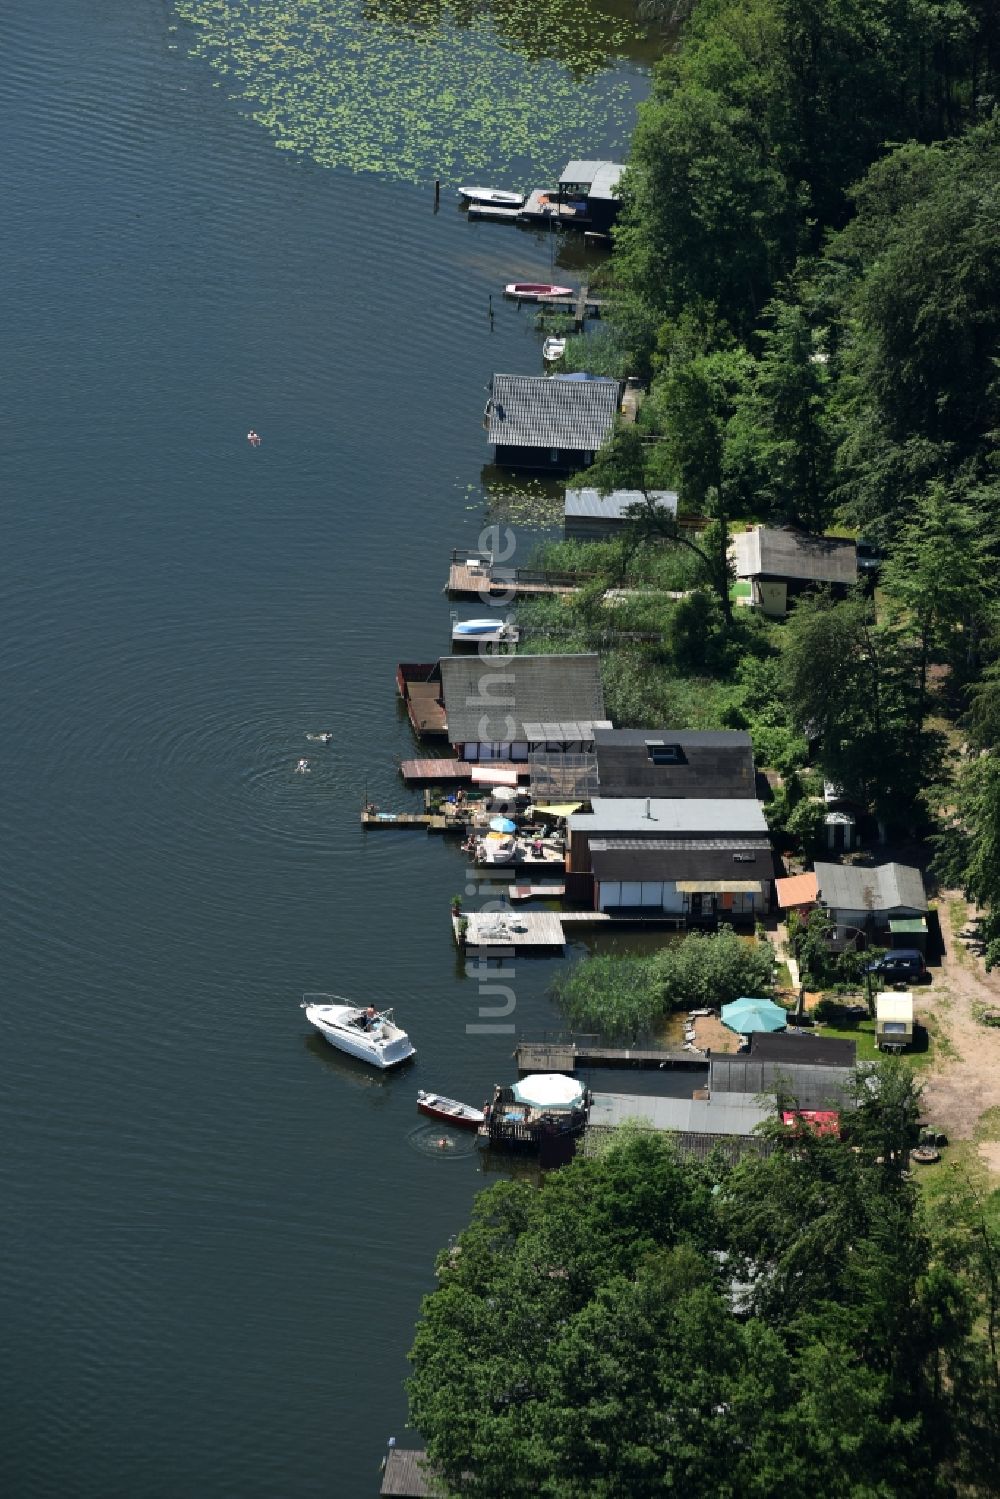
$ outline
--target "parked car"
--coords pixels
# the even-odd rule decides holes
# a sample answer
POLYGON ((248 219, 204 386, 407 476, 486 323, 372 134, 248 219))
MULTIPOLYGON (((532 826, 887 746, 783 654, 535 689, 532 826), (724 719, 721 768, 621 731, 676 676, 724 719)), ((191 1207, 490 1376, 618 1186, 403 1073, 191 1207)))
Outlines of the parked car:
POLYGON ((913 982, 922 981, 926 975, 926 964, 922 953, 915 949, 896 949, 888 952, 875 961, 866 965, 866 972, 880 976, 886 983, 913 982))
POLYGON ((857 565, 859 574, 863 576, 878 574, 883 564, 884 556, 880 549, 864 537, 859 537, 856 544, 857 565))

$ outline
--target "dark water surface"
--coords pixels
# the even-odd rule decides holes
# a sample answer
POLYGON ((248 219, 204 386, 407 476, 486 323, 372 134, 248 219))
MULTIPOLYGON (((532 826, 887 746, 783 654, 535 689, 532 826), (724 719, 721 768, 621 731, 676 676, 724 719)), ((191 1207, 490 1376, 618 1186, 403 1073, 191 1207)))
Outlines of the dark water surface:
MULTIPOLYGON (((491 336, 486 297, 510 277, 548 270, 547 243, 500 226, 469 227, 448 199, 434 217, 430 190, 323 170, 280 153, 173 41, 170 9, 152 0, 21 0, 0 12, 3 268, 0 605, 5 933, 4 947, 0 1492, 12 1498, 161 1499, 373 1494, 386 1436, 404 1436, 406 1353, 437 1250, 462 1226, 483 1176, 475 1155, 429 1149, 413 1099, 418 1084, 479 1100, 493 1080, 510 1076, 511 1038, 467 1035, 478 1000, 451 947, 447 899, 465 883, 458 847, 401 831, 362 836, 357 816, 364 787, 385 806, 408 804, 394 769, 413 743, 393 697, 394 661, 435 657, 448 648, 448 606, 441 593, 450 546, 474 544, 483 511, 475 486, 486 453, 479 419, 491 370, 541 368, 532 319, 501 306, 491 336), (326 988, 395 1003, 420 1052, 409 1073, 379 1080, 312 1040, 297 1005, 303 990, 326 988), (336 734, 327 751, 303 738, 322 727, 336 734)), ((529 1031, 554 1022, 546 992, 554 962, 524 962, 516 968, 517 1022, 529 1031)))

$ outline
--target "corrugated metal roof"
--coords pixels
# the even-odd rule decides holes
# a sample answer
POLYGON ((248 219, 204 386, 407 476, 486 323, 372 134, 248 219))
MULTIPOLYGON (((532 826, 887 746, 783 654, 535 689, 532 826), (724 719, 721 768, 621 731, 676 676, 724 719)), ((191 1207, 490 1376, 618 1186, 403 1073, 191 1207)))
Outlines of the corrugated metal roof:
POLYGON ((523 726, 529 741, 564 741, 591 740, 595 731, 609 727, 610 720, 602 719, 597 721, 587 720, 561 720, 525 721, 523 726))
POLYGON ((615 1126, 629 1119, 642 1119, 659 1130, 741 1136, 752 1134, 757 1125, 774 1116, 774 1107, 759 1104, 755 1095, 729 1092, 716 1099, 704 1100, 685 1098, 652 1097, 617 1093, 594 1093, 588 1123, 597 1126, 615 1126))
POLYGON ((566 489, 564 500, 564 513, 567 518, 584 518, 606 520, 622 520, 631 507, 638 506, 647 511, 647 501, 657 509, 676 516, 678 505, 678 496, 676 492, 663 490, 651 491, 645 496, 641 490, 616 490, 603 496, 597 488, 566 489))
POLYGON ((731 1092, 759 1094, 779 1090, 783 1096, 793 1098, 800 1109, 835 1108, 842 1111, 853 1106, 849 1091, 853 1069, 845 1066, 814 1065, 771 1060, 748 1053, 734 1054, 713 1054, 710 1058, 709 1087, 713 1095, 731 1092))
POLYGON ((592 160, 571 160, 566 165, 559 177, 559 183, 590 184, 600 168, 608 164, 602 161, 592 160))
POLYGON ((722 834, 767 835, 768 827, 762 806, 757 800, 749 798, 679 798, 675 799, 632 797, 612 798, 594 797, 591 814, 577 814, 570 821, 571 830, 599 835, 637 833, 647 836, 669 836, 673 834, 722 834))
POLYGON ((820 900, 833 911, 870 911, 882 913, 898 909, 926 912, 928 905, 922 877, 918 869, 896 863, 873 867, 817 862, 814 866, 820 900))
POLYGON ((487 414, 487 430, 489 443, 506 446, 548 448, 584 452, 596 451, 610 434, 619 410, 621 387, 617 380, 595 379, 576 382, 536 376, 494 374, 487 414))
POLYGON ((623 165, 609 162, 601 163, 591 182, 589 198, 605 200, 618 200, 620 196, 620 180, 624 169, 623 165))
POLYGON ((755 527, 750 530, 735 533, 732 542, 736 576, 740 578, 767 577, 851 585, 857 581, 856 547, 853 542, 766 527, 755 527))
POLYGON ((606 722, 599 655, 589 653, 572 655, 523 655, 482 658, 476 656, 446 657, 441 660, 442 685, 451 742, 527 742, 525 719, 536 724, 549 719, 555 722, 606 722))

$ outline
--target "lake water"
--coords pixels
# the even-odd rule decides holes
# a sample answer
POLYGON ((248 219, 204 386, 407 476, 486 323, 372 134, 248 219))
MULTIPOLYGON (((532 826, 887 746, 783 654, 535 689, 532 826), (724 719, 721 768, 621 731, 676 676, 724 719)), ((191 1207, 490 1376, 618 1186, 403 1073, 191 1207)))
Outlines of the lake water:
MULTIPOLYGON (((5 894, 0 1274, 4 1338, 0 1491, 14 1499, 239 1499, 374 1494, 386 1437, 404 1439, 406 1354, 436 1253, 463 1224, 484 1174, 474 1152, 437 1150, 414 1108, 418 1085, 479 1101, 494 1081, 511 1077, 511 1037, 469 1034, 479 999, 451 944, 447 904, 466 879, 458 846, 397 830, 362 836, 358 814, 365 791, 385 806, 414 806, 395 769, 414 746, 392 684, 396 659, 432 659, 448 649, 449 609, 442 593, 450 547, 474 545, 483 519, 481 413, 491 372, 541 368, 533 318, 499 303, 491 332, 487 298, 511 278, 547 274, 555 252, 543 237, 463 220, 448 186, 435 216, 431 184, 330 169, 278 149, 206 60, 188 55, 196 38, 160 0, 7 5, 0 16, 4 302, 0 646, 4 782, 0 816, 5 894), (313 988, 393 1002, 420 1051, 410 1071, 383 1080, 343 1061, 310 1034, 297 1004, 313 988), (306 732, 330 728, 333 746, 307 745, 306 732)), ((517 1024, 528 1032, 557 1023, 547 992, 555 960, 516 965, 517 1024)), ((635 59, 603 76, 635 100, 646 86, 635 59)), ((621 148, 612 117, 592 155, 621 148)))

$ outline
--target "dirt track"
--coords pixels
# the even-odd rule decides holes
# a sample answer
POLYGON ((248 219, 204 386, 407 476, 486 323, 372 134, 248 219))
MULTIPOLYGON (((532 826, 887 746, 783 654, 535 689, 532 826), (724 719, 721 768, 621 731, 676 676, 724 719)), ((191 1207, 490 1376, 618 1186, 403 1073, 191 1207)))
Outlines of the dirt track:
MULTIPOLYGON (((935 971, 933 985, 915 991, 917 1016, 930 1018, 939 1055, 924 1078, 924 1115, 955 1139, 972 1137, 983 1112, 1000 1106, 1000 1030, 982 1025, 975 1017, 976 1007, 1000 1008, 1000 973, 985 974, 981 960, 952 928, 949 903, 961 899, 959 892, 943 892, 939 900, 939 918, 945 950, 940 969, 935 971)), ((984 1146, 979 1155, 994 1170, 1000 1170, 1000 1151, 984 1146)))

